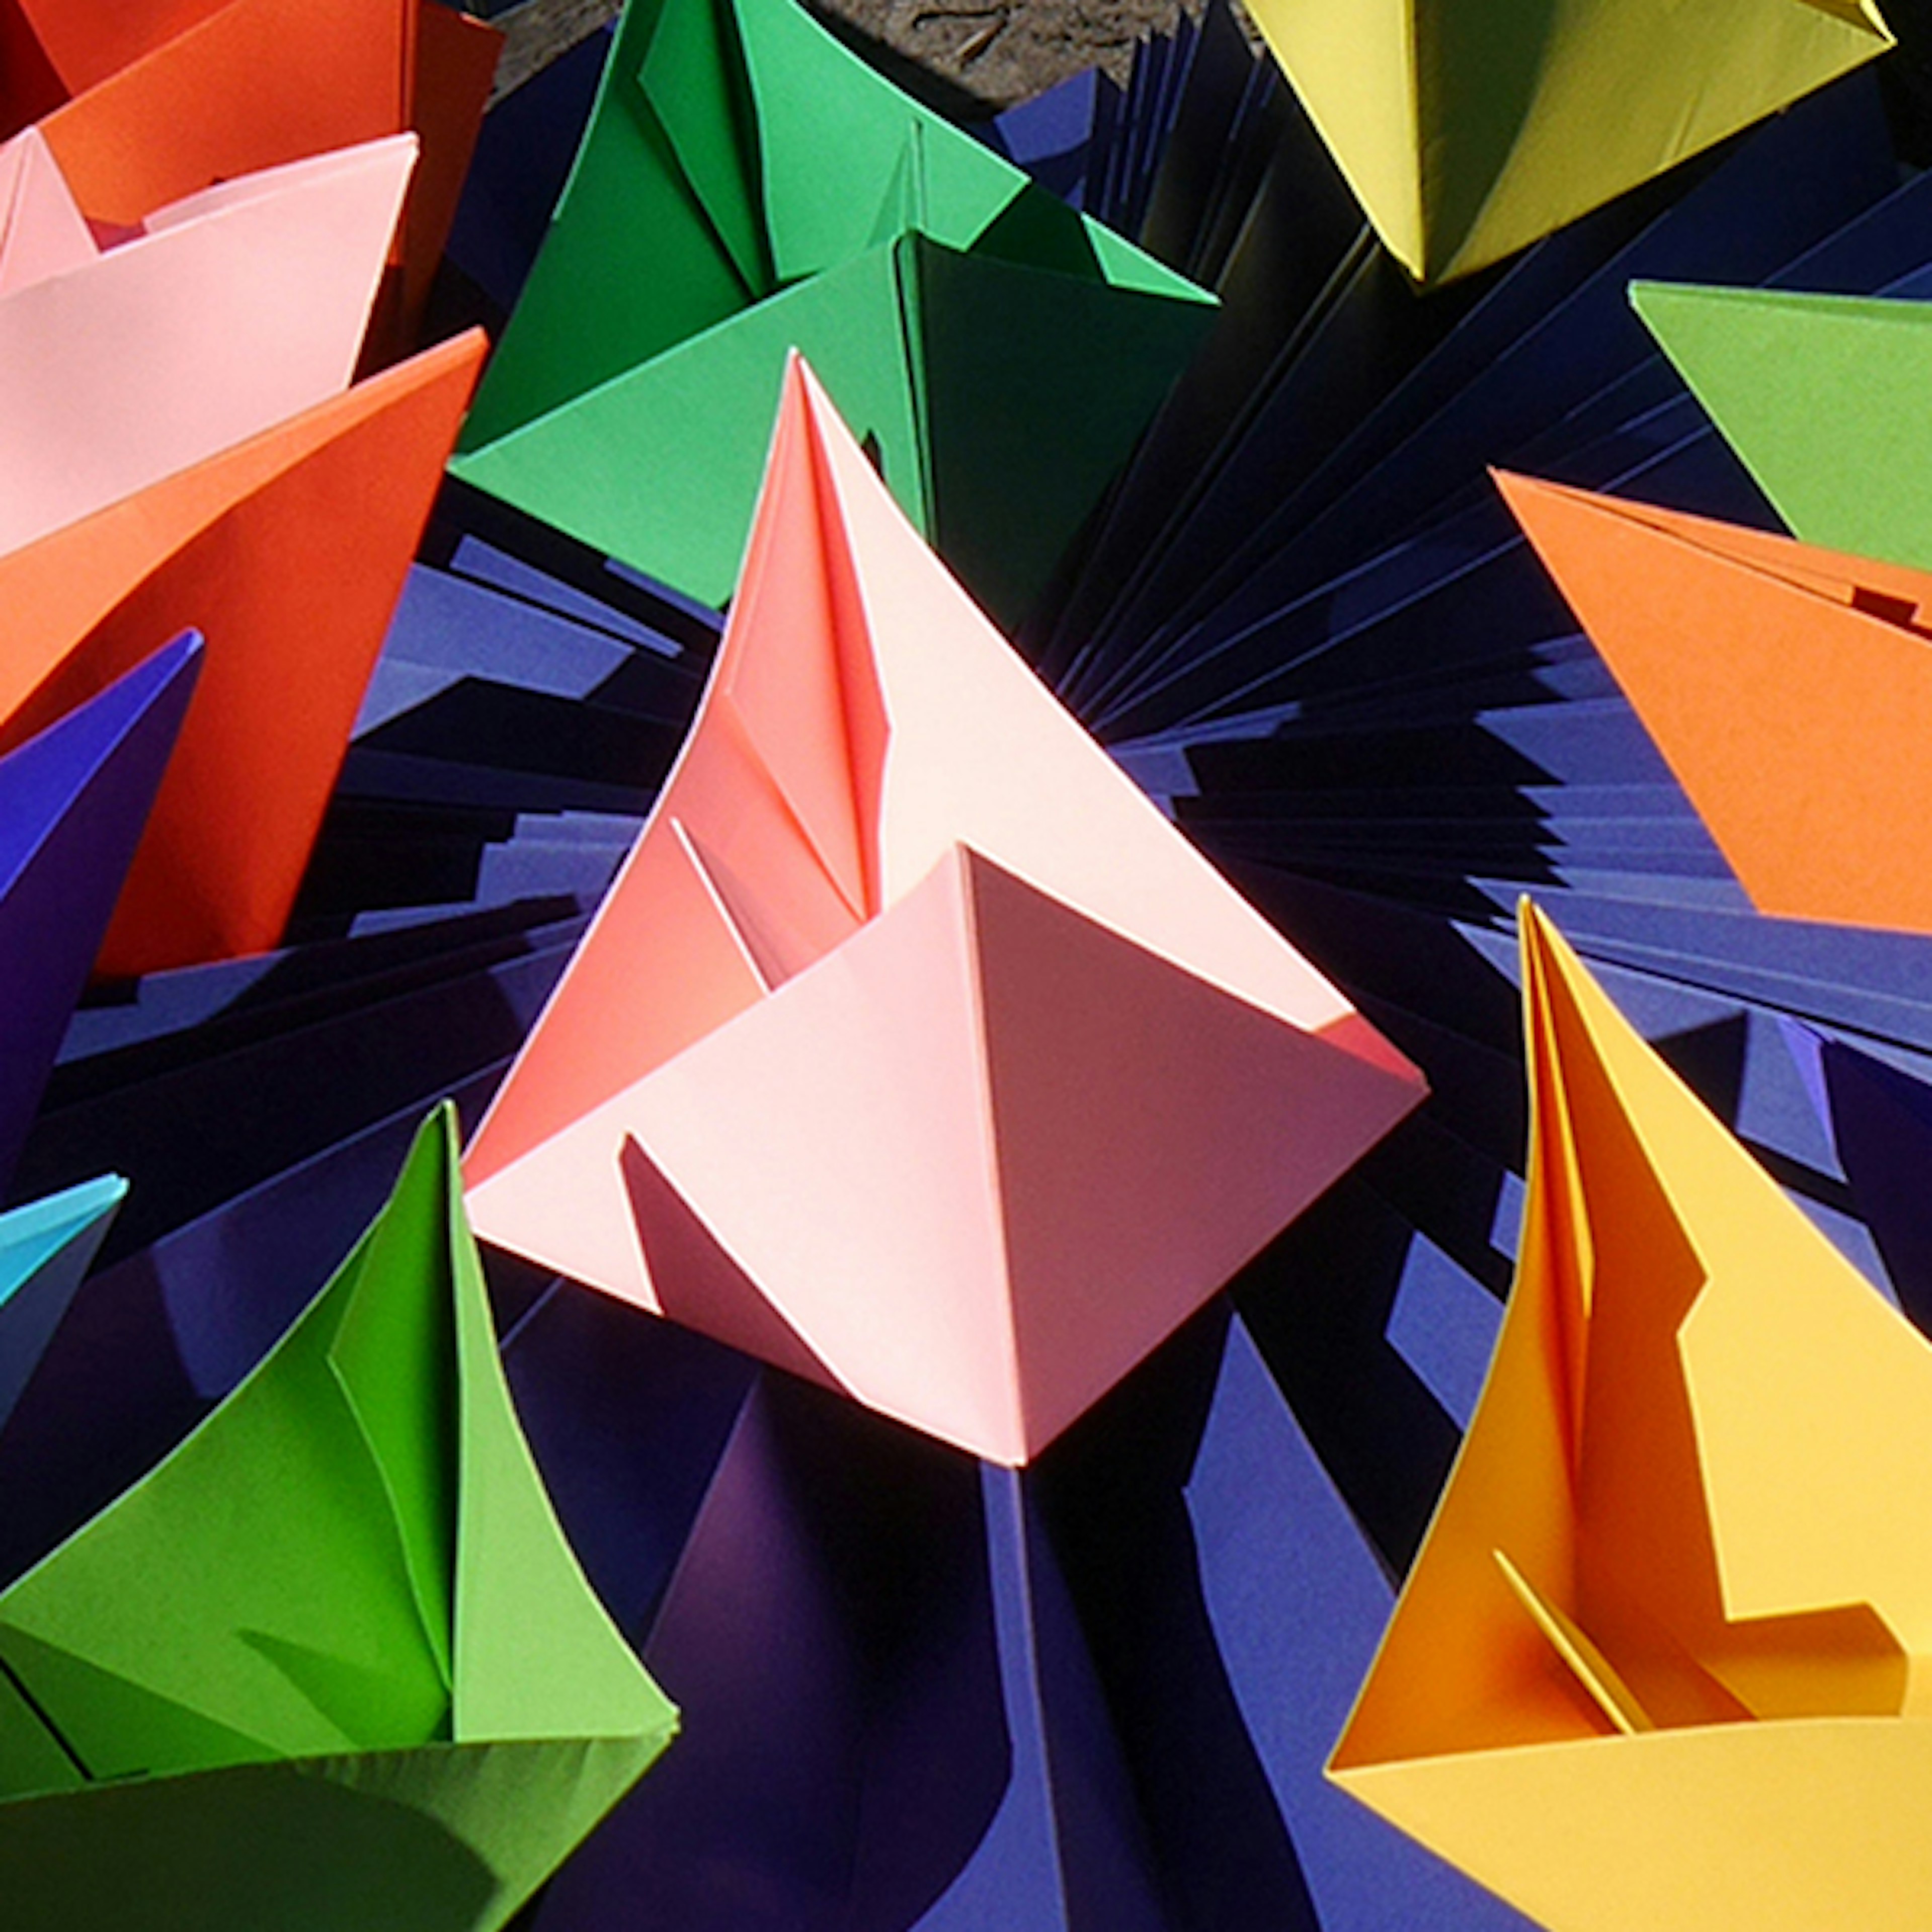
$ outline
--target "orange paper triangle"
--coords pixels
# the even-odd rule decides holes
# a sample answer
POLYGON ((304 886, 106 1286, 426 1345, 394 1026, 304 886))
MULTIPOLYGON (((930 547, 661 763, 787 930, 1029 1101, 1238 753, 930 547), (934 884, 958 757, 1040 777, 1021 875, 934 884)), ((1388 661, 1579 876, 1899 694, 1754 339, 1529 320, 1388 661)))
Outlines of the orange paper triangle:
POLYGON ((1766 534, 1524 478, 1502 477, 1501 488, 1537 549, 1758 908, 1777 916, 1932 932, 1932 574, 1839 554, 1766 534))
POLYGON ((9 619, 0 649, 0 749, 12 747, 109 683, 176 633, 194 626, 208 639, 200 682, 98 962, 104 974, 134 974, 260 950, 278 943, 486 344, 474 331, 0 560, 0 602, 9 619))

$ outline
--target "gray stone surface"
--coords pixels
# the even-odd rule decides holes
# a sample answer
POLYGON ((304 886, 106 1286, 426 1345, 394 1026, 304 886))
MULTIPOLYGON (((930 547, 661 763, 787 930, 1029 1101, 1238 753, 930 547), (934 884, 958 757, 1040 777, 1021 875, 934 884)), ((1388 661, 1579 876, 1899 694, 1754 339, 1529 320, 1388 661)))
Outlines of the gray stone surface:
MULTIPOLYGON (((1179 0, 814 0, 814 8, 916 93, 957 112, 990 112, 1036 94, 1072 74, 1096 64, 1124 81, 1135 40, 1148 32, 1172 26, 1179 0)), ((508 38, 498 80, 498 92, 506 92, 616 14, 617 0, 524 0, 495 16, 508 38)))

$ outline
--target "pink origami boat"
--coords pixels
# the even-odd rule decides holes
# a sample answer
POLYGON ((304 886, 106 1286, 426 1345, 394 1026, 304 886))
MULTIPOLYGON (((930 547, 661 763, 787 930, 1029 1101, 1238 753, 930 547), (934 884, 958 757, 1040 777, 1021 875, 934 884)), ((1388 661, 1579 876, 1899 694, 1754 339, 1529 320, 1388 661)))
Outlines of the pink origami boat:
POLYGON ((945 572, 898 510, 803 363, 794 358, 738 596, 698 722, 653 815, 478 1132, 465 1164, 474 1224, 490 1241, 763 1357, 989 1460, 1022 1464, 1100 1396, 1419 1102, 1422 1077, 1192 849, 1055 700, 945 572))
POLYGON ((351 380, 416 154, 416 136, 403 134, 227 182, 157 212, 133 235, 104 243, 84 219, 41 136, 31 128, 0 148, 0 554, 4 554, 340 393, 351 380))

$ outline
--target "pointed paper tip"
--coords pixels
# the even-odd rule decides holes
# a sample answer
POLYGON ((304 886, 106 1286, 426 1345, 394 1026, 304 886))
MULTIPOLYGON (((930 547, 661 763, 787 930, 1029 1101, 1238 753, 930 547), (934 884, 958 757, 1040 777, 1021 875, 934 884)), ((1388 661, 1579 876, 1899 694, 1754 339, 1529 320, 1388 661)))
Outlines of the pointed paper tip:
POLYGON ((1520 896, 1516 907, 1520 956, 1523 974, 1526 1002, 1528 1003, 1530 987, 1553 968, 1562 970, 1568 951, 1553 922, 1528 894, 1520 896))

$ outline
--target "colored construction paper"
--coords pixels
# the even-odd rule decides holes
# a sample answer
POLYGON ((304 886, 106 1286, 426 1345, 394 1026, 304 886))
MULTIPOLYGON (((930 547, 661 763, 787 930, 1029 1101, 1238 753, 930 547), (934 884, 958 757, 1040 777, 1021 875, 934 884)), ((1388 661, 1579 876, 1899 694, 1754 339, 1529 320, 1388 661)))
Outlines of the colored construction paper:
POLYGON ((1810 1034, 1819 1089, 1816 1094, 1859 1216, 1869 1227, 1898 1304, 1923 1331, 1932 1334, 1932 1226, 1923 1180, 1932 1114, 1932 1085, 1841 1040, 1810 1034))
POLYGON ((1772 914, 1932 932, 1932 868, 1916 838, 1932 807, 1922 749, 1932 723, 1932 650, 1924 625, 1932 577, 1734 526, 1507 476, 1501 487, 1546 565, 1629 696, 1756 906, 1772 914))
POLYGON ((615 38, 587 136, 469 422, 454 473, 692 596, 717 602, 730 590, 756 493, 748 458, 775 404, 788 349, 805 351, 860 434, 872 438, 898 500, 996 614, 1010 620, 1033 598, 1211 318, 1212 301, 1177 274, 1063 206, 1015 168, 876 76, 790 0, 634 0, 615 38))
POLYGON ((707 601, 723 602, 736 573, 757 491, 763 432, 776 408, 788 350, 802 346, 879 464, 898 500, 987 608, 1010 618, 1022 610, 1056 562, 1079 510, 1094 501, 1150 413, 1202 322, 1198 310, 1166 298, 952 249, 914 232, 816 274, 456 461, 457 475, 707 601))
POLYGON ((593 33, 523 83, 492 108, 482 124, 450 231, 447 257, 506 315, 514 307, 536 259, 584 134, 612 42, 608 26, 593 33))
POLYGON ((1253 16, 1388 250, 1419 280, 1432 283, 1466 273, 1510 254, 1890 48, 1894 42, 1876 8, 1862 0, 1737 0, 1689 11, 1666 0, 1586 0, 1534 14, 1511 0, 1484 8, 1390 0, 1342 11, 1297 0, 1260 0, 1253 16))
POLYGON ((1932 548, 1914 506, 1924 466, 1925 382, 1932 369, 1932 312, 1923 302, 1637 281, 1630 288, 1631 304, 1791 530, 1805 542, 1918 568, 1932 568, 1932 548))
POLYGON ((0 1596, 0 1646, 9 1685, 0 1830, 12 1876, 9 1910, 24 1928, 116 1923, 136 1896, 147 1923, 317 1925, 398 1919, 428 1927, 500 1927, 669 1742, 676 1718, 592 1596, 556 1525, 507 1398, 478 1260, 460 1211, 452 1119, 446 1112, 421 1132, 388 1203, 320 1297, 252 1376, 157 1469, 0 1596))
POLYGON ((16 72, 40 74, 22 83, 22 103, 0 92, 0 129, 36 119, 88 217, 115 226, 137 226, 160 207, 224 181, 409 130, 418 134, 422 155, 391 257, 399 273, 384 292, 374 328, 380 346, 392 355, 410 346, 452 218, 502 42, 499 31, 436 0, 174 0, 166 6, 8 0, 0 12, 0 44, 11 56, 4 90, 16 72))
POLYGON ((1932 1347, 1842 1258, 1625 1022, 1545 919, 1526 907, 1522 920, 1532 1114, 1529 1183, 1516 1281, 1487 1384, 1442 1502, 1330 1768, 1345 1788, 1552 1928, 1621 1926, 1909 1922, 1925 1879, 1911 1782, 1920 1762, 1916 1662, 1932 1591, 1918 1541, 1915 1440, 1932 1427, 1932 1347))
POLYGON ((128 1186, 125 1180, 111 1174, 0 1214, 0 1426, 4 1426, 76 1293, 128 1186))
POLYGON ((181 730, 203 659, 199 638, 188 634, 153 655, 0 759, 0 1195, 7 1189, 74 1008, 82 990, 181 730))
POLYGON ((0 592, 10 614, 8 657, 0 668, 0 747, 20 742, 193 620, 212 639, 200 686, 98 963, 103 974, 126 974, 264 950, 280 939, 368 679, 484 346, 474 332, 374 377, 0 560, 0 592))
MULTIPOLYGON (((404 136, 222 184, 154 213, 137 236, 31 280, 8 250, 0 311, 0 416, 10 426, 0 456, 0 556, 319 404, 349 385, 416 154, 415 137, 404 136)), ((38 134, 16 138, 30 155, 43 152, 38 134)))
POLYGON ((1414 1070, 1191 851, 1034 681, 919 540, 801 362, 792 364, 748 560, 700 718, 652 818, 468 1154, 477 1226, 496 1244, 709 1332, 1000 1462, 1024 1462, 1417 1102, 1414 1070))
MULTIPOLYGON (((628 1358, 650 1364, 642 1386, 658 1388, 668 1342, 687 1426, 676 1454, 624 1471, 631 1520, 653 1542, 668 1505, 684 1508, 694 1448, 708 1457, 698 1506, 643 1624, 642 1654, 685 1714, 680 1748, 619 1809, 548 1891, 535 1919, 544 1932, 811 1932, 842 1924, 916 1925, 981 1844, 1009 1783, 1013 1756, 1000 1676, 1007 1632, 994 1618, 979 1472, 968 1460, 790 1378, 770 1376, 698 1337, 632 1318, 628 1358), (741 1377, 722 1441, 715 1434, 721 1372, 734 1359, 741 1377)), ((566 1286, 532 1317, 533 1324, 592 1298, 566 1286)))

